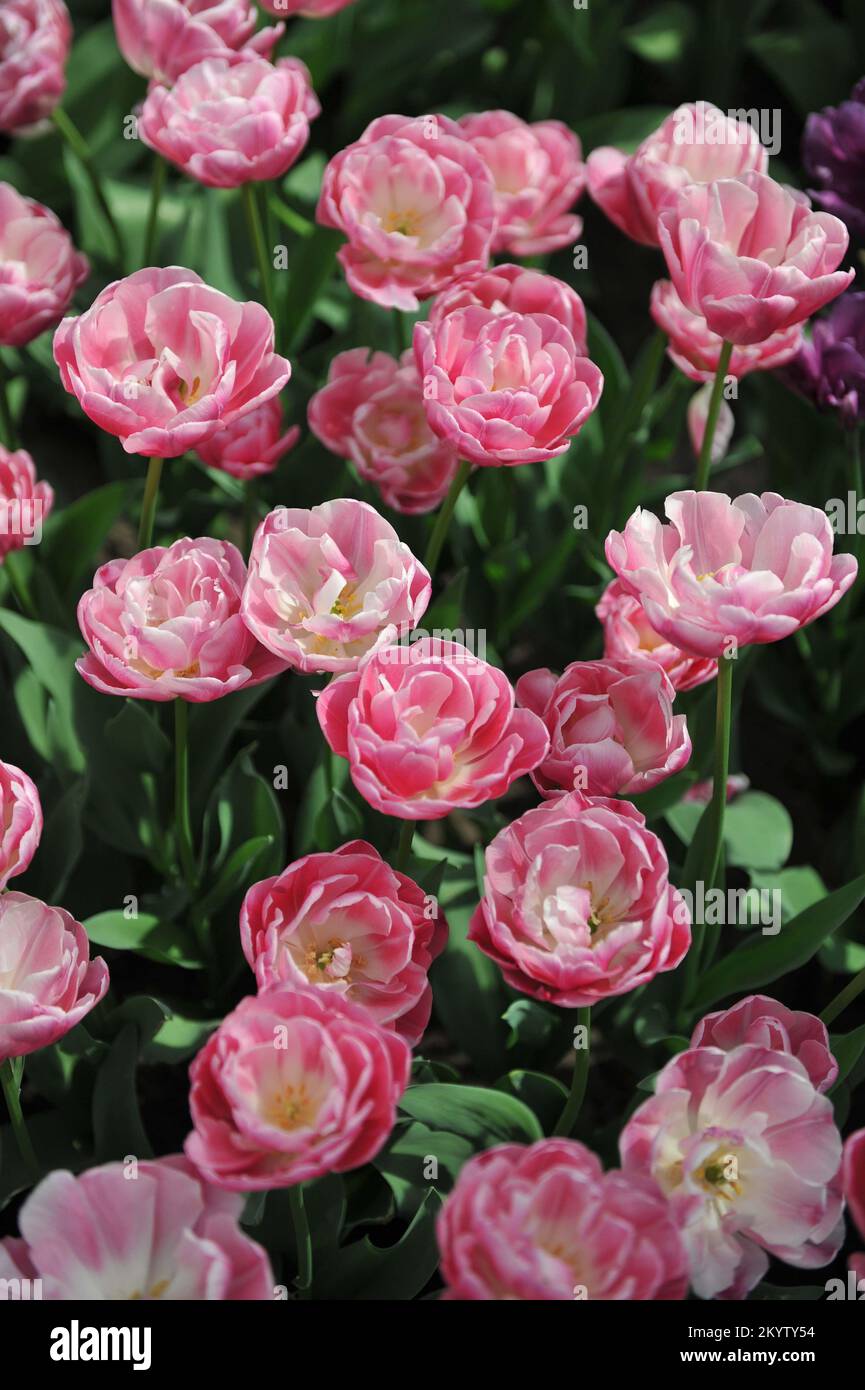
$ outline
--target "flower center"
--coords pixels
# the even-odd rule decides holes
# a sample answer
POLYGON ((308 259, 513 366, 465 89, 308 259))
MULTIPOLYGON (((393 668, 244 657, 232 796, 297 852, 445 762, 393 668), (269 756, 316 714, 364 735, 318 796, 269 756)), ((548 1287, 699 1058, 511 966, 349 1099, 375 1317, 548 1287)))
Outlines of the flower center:
POLYGON ((310 1125, 314 1117, 315 1107, 303 1081, 296 1085, 289 1083, 284 1084, 271 1095, 263 1109, 263 1118, 276 1127, 285 1131, 290 1131, 310 1125))
POLYGON ((362 602, 353 585, 347 584, 334 602, 330 611, 330 615, 341 619, 348 620, 356 616, 362 610, 362 602))

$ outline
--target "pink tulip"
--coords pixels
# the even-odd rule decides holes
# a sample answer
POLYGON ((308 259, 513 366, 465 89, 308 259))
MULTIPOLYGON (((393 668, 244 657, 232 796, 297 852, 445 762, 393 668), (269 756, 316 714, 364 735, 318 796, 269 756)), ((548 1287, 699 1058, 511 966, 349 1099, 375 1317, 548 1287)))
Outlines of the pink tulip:
POLYGON ((309 984, 364 1005, 379 1025, 394 1028, 412 1047, 419 1042, 428 1024, 433 1000, 427 973, 432 962, 445 946, 448 928, 435 899, 429 899, 412 879, 390 868, 372 846, 358 839, 331 853, 313 853, 293 863, 278 876, 254 884, 245 897, 239 918, 243 950, 261 989, 277 980, 293 985, 309 984))
POLYGON ((799 1268, 811 1269, 831 1262, 842 1243, 844 1230, 840 1186, 841 1138, 834 1122, 831 1101, 816 1091, 802 1062, 787 1053, 745 1043, 726 1052, 714 1047, 700 1047, 678 1054, 656 1076, 655 1093, 628 1119, 619 1141, 624 1172, 652 1175, 668 1198, 672 1215, 680 1222, 691 1263, 691 1284, 701 1298, 742 1299, 766 1275, 769 1254, 799 1268))
POLYGON ((606 558, 627 587, 639 600, 651 625, 664 639, 692 654, 714 658, 727 654, 732 642, 739 646, 780 640, 830 610, 856 580, 857 561, 848 554, 833 556, 833 531, 824 511, 770 493, 744 494, 733 500, 722 493, 685 491, 668 496, 664 508, 670 524, 664 526, 653 514, 637 508, 622 533, 611 531, 606 542, 606 558))
POLYGON ((66 87, 65 68, 72 39, 72 26, 68 10, 62 0, 4 0, 0 13, 0 131, 12 134, 26 134, 37 128, 53 113, 66 87))
POLYGON ((18 1216, 22 1239, 0 1240, 0 1279, 25 1278, 40 1279, 42 1299, 72 1301, 198 1301, 273 1300, 274 1280, 266 1251, 244 1233, 239 1224, 244 1200, 210 1187, 181 1155, 149 1160, 134 1159, 104 1164, 78 1175, 58 1168, 43 1179, 25 1201, 18 1216))
POLYGON ((343 231, 349 242, 338 254, 350 287, 359 296, 384 306, 414 312, 420 301, 487 264, 494 227, 493 184, 488 168, 455 122, 443 116, 407 117, 391 114, 374 120, 359 139, 334 157, 325 170, 317 215, 319 223, 343 231))
POLYGON ((195 272, 177 267, 143 269, 107 286, 82 316, 64 319, 54 337, 54 354, 65 389, 75 395, 86 415, 110 434, 118 436, 126 452, 172 459, 210 439, 219 430, 278 393, 290 378, 290 362, 274 353, 274 327, 269 314, 259 303, 240 303, 205 284, 195 272))
POLYGON ((167 547, 153 547, 129 559, 114 559, 97 570, 93 588, 83 594, 78 605, 78 623, 89 650, 75 665, 87 684, 104 693, 161 702, 179 698, 195 703, 208 702, 245 687, 256 685, 283 671, 286 666, 258 644, 241 617, 241 598, 247 570, 239 551, 228 542, 208 538, 186 539, 167 547))
POLYGON ((395 1122, 395 1105, 409 1081, 411 1054, 407 1043, 394 1031, 381 1028, 367 1009, 335 993, 306 986, 279 984, 246 998, 226 1017, 190 1066, 190 1106, 194 1127, 184 1146, 189 1160, 216 1186, 237 1192, 292 1186, 325 1173, 347 1171, 369 1162, 384 1145, 395 1122))
POLYGON ((855 272, 837 269, 846 252, 849 238, 845 225, 830 213, 813 211, 805 194, 782 186, 763 173, 749 173, 742 177, 686 187, 658 220, 658 236, 674 286, 686 307, 704 318, 710 331, 739 346, 759 343, 804 321, 849 286, 855 272))
POLYGON ((495 187, 496 228, 492 252, 508 251, 517 256, 537 256, 574 243, 582 230, 582 219, 569 211, 585 189, 586 175, 579 138, 562 122, 550 119, 529 124, 508 111, 498 110, 462 116, 459 126, 490 169, 495 187))
POLYGON ((579 351, 570 332, 547 314, 502 313, 475 306, 452 311, 435 323, 419 322, 414 327, 414 348, 430 426, 439 437, 449 442, 463 459, 484 466, 507 466, 542 461, 564 453, 600 400, 604 378, 596 365, 579 351))
POLYGON ((245 414, 237 418, 197 448, 196 452, 205 465, 244 481, 274 472, 281 460, 296 444, 300 436, 300 426, 294 426, 283 432, 283 414, 278 398, 272 397, 245 414))
POLYGON ((685 899, 668 882, 668 860, 661 840, 646 828, 644 817, 630 802, 588 798, 574 792, 530 810, 499 832, 486 850, 484 895, 470 922, 468 937, 501 968, 507 984, 523 993, 564 1008, 586 1007, 603 999, 627 993, 680 964, 692 941, 685 899))
POLYGON ((46 329, 55 327, 69 307, 75 290, 87 277, 90 268, 87 258, 76 251, 71 238, 52 211, 33 200, 23 197, 9 184, 0 182, 0 345, 19 347, 27 344, 46 329))
POLYGON ((684 715, 672 715, 675 688, 661 665, 639 658, 571 663, 560 677, 544 668, 527 673, 516 684, 518 702, 542 719, 550 736, 550 752, 532 774, 536 786, 545 798, 578 789, 590 796, 634 795, 648 790, 686 765, 692 750, 684 715))
POLYGON ((446 495, 459 464, 455 450, 432 433, 427 422, 419 377, 410 351, 397 360, 387 354, 358 347, 336 355, 331 362, 327 383, 309 402, 309 426, 327 449, 354 462, 361 477, 377 487, 385 504, 404 514, 423 514, 436 508, 446 495))
POLYGON ((25 450, 9 452, 0 444, 0 566, 9 553, 31 543, 37 543, 41 537, 42 524, 52 510, 54 494, 50 485, 43 481, 37 482, 36 468, 31 457, 25 450))
POLYGON ((285 25, 263 29, 256 34, 257 12, 252 0, 111 0, 117 43, 126 61, 135 72, 161 83, 173 83, 189 68, 205 59, 224 57, 227 50, 255 53, 268 58, 285 25))
POLYGON ((585 308, 579 295, 565 282, 545 273, 513 264, 504 263, 462 278, 459 282, 435 297, 430 307, 429 322, 435 325, 450 312, 470 307, 480 307, 501 314, 512 312, 522 315, 545 314, 557 320, 569 331, 581 356, 587 355, 587 322, 585 308))
POLYGON ((588 156, 587 175, 589 194, 611 221, 631 238, 646 245, 659 245, 657 219, 660 212, 671 205, 682 188, 723 178, 733 178, 751 171, 766 172, 769 157, 750 123, 728 117, 710 103, 701 101, 678 107, 630 156, 612 147, 599 147, 588 156))
POLYGON ((613 661, 641 658, 661 666, 677 692, 690 690, 716 677, 718 664, 712 660, 694 657, 660 637, 650 625, 638 600, 632 596, 618 578, 608 585, 594 611, 604 627, 604 657, 613 661))
MULTIPOLYGON (((711 398, 714 388, 712 383, 707 382, 691 396, 687 411, 687 422, 690 441, 695 457, 700 457, 707 424, 711 398)), ((710 458, 713 466, 721 462, 727 455, 735 428, 735 419, 732 409, 723 398, 720 403, 711 445, 710 458)))
POLYGON ((352 499, 337 499, 309 509, 279 507, 260 524, 252 548, 249 577, 243 596, 243 618, 250 632, 273 654, 292 667, 303 672, 346 672, 354 670, 363 657, 418 624, 430 601, 431 583, 427 571, 399 539, 393 527, 368 504, 352 499))
POLYGON ((56 1042, 81 1021, 105 995, 109 981, 107 966, 100 956, 90 960, 86 931, 65 909, 50 906, 24 893, 8 890, 0 895, 0 1061, 24 1056, 56 1042))
POLYGON ((346 8, 357 0, 261 0, 262 8, 276 14, 298 15, 302 17, 321 19, 327 18, 346 8))
POLYGON ((514 708, 514 692, 506 676, 459 644, 425 636, 416 642, 377 649, 356 671, 332 681, 317 699, 317 715, 330 748, 349 761, 352 779, 359 793, 378 811, 408 820, 440 819, 458 807, 474 807, 502 795, 517 778, 531 771, 544 757, 548 739, 541 721, 531 712, 514 708))
MULTIPOLYGON (((861 1129, 848 1137, 844 1146, 843 1159, 843 1186, 845 1198, 853 1221, 861 1238, 865 1241, 865 1129, 861 1129)), ((853 1257, 859 1266, 859 1276, 865 1279, 865 1254, 853 1257)))
POLYGON ((696 1025, 690 1044, 692 1048, 707 1046, 720 1049, 727 1052, 742 1044, 751 1044, 766 1049, 772 1049, 794 1056, 803 1064, 815 1089, 822 1093, 830 1089, 838 1076, 838 1066, 831 1051, 828 1032, 821 1020, 810 1013, 790 1010, 778 1001, 763 995, 751 995, 728 1009, 707 1015, 696 1025))
POLYGON ((300 156, 309 139, 310 121, 321 112, 305 64, 294 58, 283 59, 275 65, 256 55, 229 53, 225 56, 206 59, 185 71, 173 86, 151 85, 139 118, 139 134, 146 144, 206 187, 235 188, 252 181, 266 181, 282 177, 300 156))
POLYGON ((657 1186, 649 1180, 616 1172, 604 1173, 599 1159, 580 1143, 566 1139, 545 1139, 528 1146, 506 1143, 474 1156, 462 1167, 455 1187, 439 1213, 437 1233, 447 1300, 474 1301, 674 1300, 685 1297, 689 1274, 683 1242, 657 1186))
POLYGON ((43 823, 41 804, 36 786, 28 775, 11 764, 0 761, 0 893, 5 888, 10 879, 24 872, 32 860, 41 838, 43 823))
MULTIPOLYGON (((704 318, 685 307, 671 281, 661 280, 653 285, 650 307, 653 320, 669 337, 668 354, 675 365, 693 381, 710 382, 716 374, 724 341, 717 333, 711 332, 704 318)), ((725 375, 738 379, 755 370, 771 370, 788 362, 800 351, 803 341, 802 325, 796 324, 752 345, 734 347, 725 375)))

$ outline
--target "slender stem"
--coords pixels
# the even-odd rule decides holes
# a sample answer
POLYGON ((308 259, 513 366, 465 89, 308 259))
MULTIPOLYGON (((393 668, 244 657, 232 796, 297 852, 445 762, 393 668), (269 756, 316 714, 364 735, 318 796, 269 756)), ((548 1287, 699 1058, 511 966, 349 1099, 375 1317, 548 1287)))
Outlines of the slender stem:
POLYGON ((288 1189, 289 1203, 294 1230, 298 1266, 297 1287, 303 1292, 308 1291, 312 1283, 313 1265, 312 1244, 308 1220, 305 1208, 303 1190, 299 1184, 288 1189))
POLYGON ((80 162, 91 186, 93 193, 111 233, 115 246, 116 259, 121 269, 124 262, 124 244, 118 227, 105 194, 86 141, 65 110, 58 106, 53 113, 53 121, 59 133, 80 162))
POLYGON ((175 726, 175 824, 177 848, 184 880, 189 889, 194 889, 196 882, 195 860, 192 841, 189 794, 188 703, 180 697, 174 700, 175 726))
POLYGON ((10 552, 5 558, 5 568, 10 590, 23 614, 29 619, 38 620, 38 614, 26 581, 20 569, 16 552, 10 552))
POLYGON ((3 442, 7 448, 14 451, 18 446, 17 432, 9 401, 8 390, 8 371, 5 361, 0 353, 0 431, 3 437, 3 442))
POLYGON ((138 540, 138 550, 146 549, 152 544, 154 524, 159 492, 159 488, 164 460, 160 458, 154 457, 149 460, 139 525, 138 540))
POLYGON ((263 302, 275 323, 275 315, 270 273, 271 269, 268 257, 263 226, 254 185, 248 182, 242 186, 242 192, 250 234, 258 266, 263 302))
POLYGON ((426 567, 431 576, 435 572, 458 498, 469 478, 473 466, 469 463, 464 461, 459 464, 458 470, 452 482, 448 493, 438 513, 428 545, 424 561, 426 567))
POLYGON ((590 1059, 590 1043, 591 1011, 590 1007, 581 1007, 576 1012, 577 1024, 586 1028, 586 1046, 577 1048, 569 1096, 553 1131, 554 1137, 567 1137, 571 1134, 578 1118, 586 1090, 590 1059))
POLYGON ((244 533, 246 556, 250 555, 258 521, 258 509, 256 484, 254 478, 250 478, 244 485, 243 515, 244 519, 244 533))
POLYGON ((155 154, 154 159, 150 200, 143 246, 142 261, 144 267, 152 266, 155 254, 158 236, 159 210, 166 177, 166 164, 159 154, 155 154))
POLYGON ((10 1058, 0 1065, 0 1080, 10 1119, 13 1132, 22 1158, 35 1177, 39 1175, 40 1167, 26 1125, 20 1103, 20 1076, 23 1071, 16 1073, 15 1063, 10 1058))
POLYGON ((705 490, 708 486, 712 457, 712 449, 723 396, 723 391, 732 353, 732 344, 728 342, 723 343, 716 372, 708 410, 704 435, 697 465, 696 490, 705 490))
MULTIPOLYGON (((848 490, 854 494, 854 516, 858 516, 858 503, 863 494, 862 457, 861 447, 862 435, 862 426, 858 424, 847 432, 846 469, 846 478, 848 490)), ((846 634, 846 628, 858 600, 858 589, 854 584, 835 609, 835 622, 842 636, 846 634)), ((849 542, 850 552, 861 566, 861 538, 855 527, 849 542)), ((831 707, 837 707, 841 691, 841 681, 837 679, 831 693, 833 697, 831 707)))
POLYGON ((854 976, 821 1013, 820 1017, 827 1026, 835 1020, 865 989, 865 967, 858 974, 854 976))
MULTIPOLYGON (((709 811, 709 838, 704 870, 704 888, 706 892, 714 888, 721 862, 726 804, 732 710, 732 689, 734 658, 722 656, 719 660, 717 682, 714 766, 712 798, 709 811)), ((692 943, 686 959, 683 1001, 686 1005, 692 994, 699 974, 706 932, 705 923, 694 922, 692 943)))
POLYGON ((412 846, 416 823, 410 820, 402 821, 399 837, 396 858, 396 868, 403 873, 408 863, 412 846))

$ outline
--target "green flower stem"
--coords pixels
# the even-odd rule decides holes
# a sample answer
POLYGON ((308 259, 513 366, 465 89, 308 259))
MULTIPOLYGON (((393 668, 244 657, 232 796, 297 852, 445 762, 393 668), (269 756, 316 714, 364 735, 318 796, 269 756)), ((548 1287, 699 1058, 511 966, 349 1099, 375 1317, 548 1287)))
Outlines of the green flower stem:
POLYGON ((175 823, 177 850, 184 882, 191 891, 195 889, 197 879, 192 839, 189 794, 188 703, 180 697, 174 700, 175 728, 175 823))
POLYGON ((258 522, 258 499, 255 478, 249 478, 244 485, 243 516, 245 552, 248 561, 258 522))
POLYGON ((11 551, 6 557, 4 566, 10 590, 24 616, 34 621, 38 621, 38 614, 25 578, 20 568, 17 553, 11 551))
POLYGON ((721 351, 712 390, 704 435, 698 461, 695 486, 698 491, 708 488, 711 465, 712 448, 722 401, 725 381, 731 359, 733 344, 724 341, 721 351))
POLYGON ((8 449, 14 451, 18 446, 17 430, 11 410, 8 392, 8 371, 5 361, 0 353, 0 433, 2 433, 2 441, 8 449))
POLYGON ((156 153, 154 159, 151 190, 142 256, 142 263, 145 268, 153 264, 158 239, 159 211, 166 175, 167 167, 164 160, 156 153))
POLYGON ((289 1203, 293 1223, 298 1266, 297 1287, 302 1293, 306 1293, 312 1285, 313 1265, 312 1243, 302 1187, 298 1185, 288 1188, 289 1203))
POLYGON ((409 820, 404 820, 401 825, 396 856, 396 867, 400 872, 404 872, 409 860, 416 826, 416 822, 409 820))
MULTIPOLYGON (((715 748, 712 798, 709 813, 709 832, 704 885, 706 891, 714 888, 721 864, 726 804, 732 710, 732 691, 734 658, 722 656, 718 663, 716 698, 715 748)), ((694 923, 692 944, 686 959, 684 999, 686 1005, 692 994, 697 980, 704 947, 705 923, 694 923)))
POLYGON ((91 186, 92 191, 111 233, 115 246, 115 255, 119 268, 123 269, 125 257, 125 248, 119 229, 107 199, 86 141, 65 110, 58 106, 53 113, 53 121, 59 133, 79 161, 91 186))
MULTIPOLYGON (((576 1054, 569 1096, 553 1131, 553 1137, 567 1137, 571 1135, 579 1115, 586 1090, 590 1060, 590 1045, 576 1050, 576 1054)), ((587 1031, 587 1043, 590 1038, 591 1018, 591 1007, 578 1008, 576 1014, 577 1024, 585 1027, 587 1031)))
POLYGON ((139 525, 138 538, 138 550, 146 549, 152 544, 154 524, 164 459, 154 457, 149 460, 139 525))
POLYGON ((268 257, 263 225, 254 185, 248 182, 241 187, 250 235, 258 267, 263 302, 275 324, 276 320, 271 280, 271 267, 268 257))
POLYGON ((464 461, 459 464, 459 468, 452 482, 448 493, 440 509, 431 534, 424 560, 425 566, 432 577, 435 572, 459 496, 468 481, 472 468, 470 463, 464 461))
POLYGON ((855 975, 821 1013, 820 1018, 827 1026, 835 1020, 865 989, 865 968, 855 975))
POLYGON ((20 1085, 23 1072, 23 1060, 17 1065, 11 1058, 0 1064, 0 1080, 13 1131, 21 1156, 35 1178, 39 1175, 40 1167, 26 1125, 20 1103, 20 1085))

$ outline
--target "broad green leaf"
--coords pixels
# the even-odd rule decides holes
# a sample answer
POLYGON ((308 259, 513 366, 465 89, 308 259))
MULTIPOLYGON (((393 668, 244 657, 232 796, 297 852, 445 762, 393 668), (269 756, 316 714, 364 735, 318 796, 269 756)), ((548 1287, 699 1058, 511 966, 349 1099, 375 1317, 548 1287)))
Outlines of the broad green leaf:
POLYGON ((409 1087, 399 1103, 399 1110, 434 1129, 462 1136, 479 1149, 506 1142, 531 1142, 543 1136, 536 1117, 528 1107, 514 1097, 479 1087, 436 1083, 428 1085, 409 1087))

